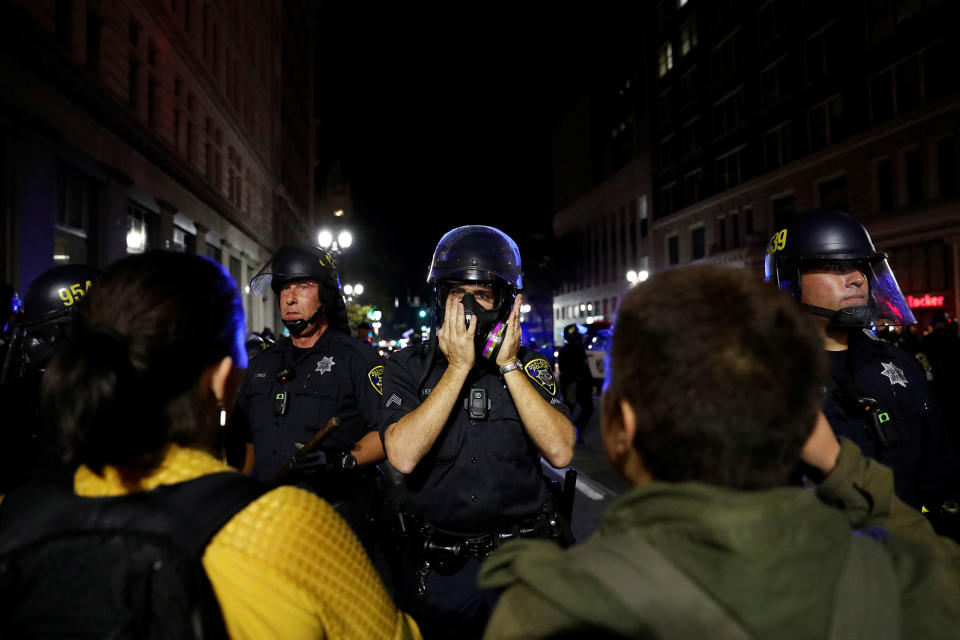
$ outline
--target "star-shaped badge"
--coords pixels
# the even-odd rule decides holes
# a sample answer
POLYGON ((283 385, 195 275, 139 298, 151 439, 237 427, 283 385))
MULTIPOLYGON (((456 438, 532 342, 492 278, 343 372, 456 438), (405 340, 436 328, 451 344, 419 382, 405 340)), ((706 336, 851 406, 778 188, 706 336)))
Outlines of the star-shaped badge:
POLYGON ((880 374, 887 377, 890 381, 891 386, 897 384, 901 385, 902 387, 906 388, 908 382, 903 370, 891 363, 885 363, 881 362, 883 370, 880 374))
POLYGON ((320 372, 322 376, 324 373, 332 371, 332 369, 335 363, 332 357, 326 356, 317 362, 317 367, 315 372, 320 372))

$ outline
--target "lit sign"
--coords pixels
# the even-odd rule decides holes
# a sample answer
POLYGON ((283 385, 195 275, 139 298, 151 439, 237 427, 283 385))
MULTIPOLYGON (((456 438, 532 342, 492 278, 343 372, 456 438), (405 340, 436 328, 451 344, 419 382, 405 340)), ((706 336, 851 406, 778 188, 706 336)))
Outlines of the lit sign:
POLYGON ((921 297, 907 296, 907 301, 910 308, 926 308, 943 306, 944 296, 932 296, 926 294, 921 297))

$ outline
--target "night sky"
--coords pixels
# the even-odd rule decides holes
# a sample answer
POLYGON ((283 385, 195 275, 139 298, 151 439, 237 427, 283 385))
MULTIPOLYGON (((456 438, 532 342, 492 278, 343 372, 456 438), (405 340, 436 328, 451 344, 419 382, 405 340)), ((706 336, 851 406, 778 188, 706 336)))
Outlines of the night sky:
POLYGON ((407 4, 386 10, 352 2, 327 4, 321 12, 317 89, 328 159, 341 158, 354 195, 356 250, 344 260, 347 279, 366 278, 389 280, 396 295, 399 282, 410 282, 413 295, 425 276, 434 245, 446 230, 464 224, 491 224, 516 237, 528 232, 550 233, 553 210, 551 178, 551 132, 561 116, 587 88, 593 73, 630 44, 630 33, 638 29, 618 13, 544 13, 505 4, 457 8, 439 5, 433 10, 407 4), (368 250, 376 256, 389 255, 389 264, 377 267, 368 250))

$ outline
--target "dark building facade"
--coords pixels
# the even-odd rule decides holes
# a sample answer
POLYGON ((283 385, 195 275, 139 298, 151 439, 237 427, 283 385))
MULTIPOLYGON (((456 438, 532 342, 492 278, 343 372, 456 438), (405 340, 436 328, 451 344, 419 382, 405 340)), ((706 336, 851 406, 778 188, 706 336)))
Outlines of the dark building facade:
MULTIPOLYGON (((817 207, 846 209, 867 225, 878 247, 888 252, 904 293, 914 298, 917 318, 923 326, 934 308, 960 312, 960 170, 957 159, 960 136, 960 77, 950 68, 960 55, 952 30, 960 21, 960 4, 943 0, 851 0, 845 3, 816 0, 659 0, 654 9, 650 62, 637 71, 647 79, 650 120, 649 173, 603 179, 581 195, 580 200, 603 198, 615 188, 648 195, 647 236, 635 240, 651 271, 688 263, 719 263, 761 271, 766 240, 794 211, 817 207)), ((585 218, 591 214, 558 207, 554 231, 570 216, 585 218)), ((638 147, 634 161, 641 164, 646 150, 638 147)), ((621 294, 630 285, 620 279, 621 294)), ((566 285, 577 291, 576 279, 566 285)))
POLYGON ((0 11, 0 76, 4 90, 0 95, 0 262, 3 278, 21 290, 41 272, 57 264, 86 263, 100 267, 129 253, 158 248, 195 252, 223 264, 242 288, 249 328, 278 325, 270 296, 254 297, 245 285, 279 243, 313 238, 312 55, 314 22, 310 3, 267 0, 240 3, 209 0, 120 1, 116 0, 24 0, 5 3, 0 11))

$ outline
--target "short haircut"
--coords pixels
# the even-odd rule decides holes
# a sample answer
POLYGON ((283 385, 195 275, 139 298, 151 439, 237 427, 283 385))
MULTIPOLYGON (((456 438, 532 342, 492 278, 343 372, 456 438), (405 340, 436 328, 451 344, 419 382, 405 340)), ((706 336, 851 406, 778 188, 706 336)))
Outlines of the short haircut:
POLYGON ((634 444, 648 470, 656 480, 673 482, 696 481, 738 489, 761 489, 784 484, 799 461, 799 452, 812 430, 822 402, 822 385, 827 371, 822 337, 799 309, 794 300, 746 270, 720 267, 684 267, 666 271, 633 288, 619 306, 610 357, 611 374, 603 401, 606 414, 619 411, 619 401, 625 398, 636 412, 638 423, 634 444))

